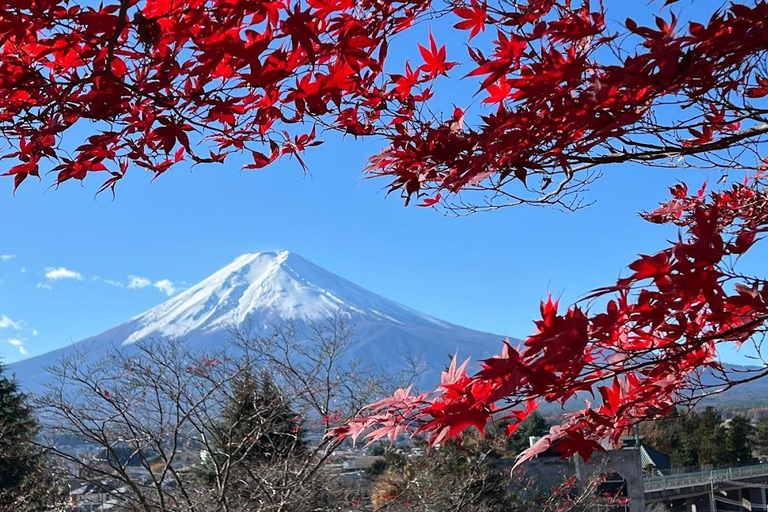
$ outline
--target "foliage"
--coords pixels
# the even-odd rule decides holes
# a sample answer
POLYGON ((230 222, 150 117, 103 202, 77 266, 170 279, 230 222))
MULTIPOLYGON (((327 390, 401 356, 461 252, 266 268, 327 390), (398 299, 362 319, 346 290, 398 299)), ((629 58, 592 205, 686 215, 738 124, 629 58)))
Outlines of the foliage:
POLYGON ((19 391, 17 382, 2 375, 3 369, 0 365, 0 468, 0 491, 4 493, 18 489, 24 481, 33 471, 37 453, 32 443, 37 431, 37 424, 25 395, 19 391))
POLYGON ((232 395, 222 412, 220 424, 213 429, 216 451, 240 460, 259 462, 275 462, 303 454, 306 448, 300 414, 292 410, 287 398, 269 373, 263 371, 258 376, 248 372, 232 382, 232 395))
POLYGON ((655 27, 641 26, 635 19, 612 25, 603 2, 476 0, 450 2, 315 0, 305 3, 214 0, 116 0, 98 5, 71 5, 64 0, 35 0, 1 5, 0 131, 9 148, 1 153, 17 188, 27 177, 53 170, 58 184, 96 172, 109 173, 100 190, 113 190, 132 164, 159 176, 187 158, 195 163, 223 162, 230 153, 249 152, 253 160, 245 168, 261 168, 285 155, 296 157, 317 142, 317 126, 350 134, 383 136, 387 146, 369 161, 368 175, 388 180, 390 192, 459 214, 525 203, 580 207, 580 193, 603 166, 628 162, 660 167, 693 167, 752 174, 741 183, 690 192, 685 184, 673 187, 671 200, 644 217, 650 222, 677 225, 680 237, 663 250, 630 262, 627 275, 562 312, 557 301, 545 300, 535 332, 516 348, 508 344, 474 376, 455 360, 436 393, 413 395, 408 387, 370 406, 364 416, 334 432, 341 437, 392 438, 408 429, 427 434, 433 445, 473 427, 482 430, 494 415, 505 414, 511 434, 544 401, 562 404, 591 391, 601 400, 570 416, 521 457, 521 462, 552 446, 566 454, 589 455, 643 419, 660 417, 681 405, 757 376, 729 375, 717 360, 718 344, 758 343, 768 317, 768 286, 763 278, 744 275, 736 264, 768 228, 768 206, 760 144, 768 133, 766 116, 768 1, 726 2, 705 21, 680 22, 672 11, 676 1, 656 2, 655 27), (414 61, 392 62, 387 57, 391 39, 430 16, 447 19, 470 40, 464 64, 449 60, 447 48, 430 35, 414 61), (482 109, 458 106, 450 113, 435 114, 430 100, 445 76, 462 65, 466 79, 478 81, 482 109), (89 134, 74 150, 62 141, 81 127, 89 134), (708 372, 719 378, 721 386, 709 387, 700 380, 708 372))
POLYGON ((9 493, 4 493, 1 497, 3 501, 0 505, 0 512, 66 512, 70 510, 71 504, 69 493, 69 488, 66 482, 66 470, 58 464, 50 454, 42 452, 39 456, 33 471, 21 484, 18 488, 9 493))
POLYGON ((641 431, 644 435, 644 442, 664 453, 671 456, 673 466, 683 469, 748 463, 752 458, 752 451, 756 444, 750 420, 743 416, 735 415, 725 424, 720 414, 712 407, 707 407, 700 413, 694 410, 685 414, 681 411, 675 411, 663 419, 642 424, 641 431))
MULTIPOLYGON (((299 414, 292 409, 288 398, 268 372, 262 371, 257 374, 247 369, 230 382, 231 390, 219 412, 219 419, 213 421, 204 435, 208 437, 211 449, 205 452, 196 473, 201 482, 201 487, 209 488, 214 496, 221 495, 215 490, 223 484, 223 476, 230 481, 224 496, 229 506, 246 507, 247 502, 263 503, 260 488, 254 485, 253 476, 258 475, 262 479, 271 474, 277 482, 281 477, 274 467, 292 468, 299 472, 309 452, 299 414)), ((313 498, 320 502, 334 500, 320 485, 313 491, 313 498)), ((294 500, 291 506, 300 506, 294 500)))
POLYGON ((752 437, 754 429, 746 417, 736 416, 730 419, 726 436, 726 451, 728 455, 729 462, 739 464, 747 463, 751 461, 753 444, 752 437))
POLYGON ((220 0, 189 0, 182 2, 125 0, 101 5, 70 5, 63 0, 38 0, 0 7, 0 30, 4 35, 0 76, 0 131, 15 149, 1 155, 19 162, 7 171, 17 186, 27 177, 49 169, 57 173, 57 183, 85 178, 88 173, 109 172, 104 188, 113 188, 132 164, 159 175, 186 158, 198 163, 223 162, 228 154, 250 150, 254 162, 245 167, 259 169, 283 155, 298 156, 308 146, 317 145, 314 128, 295 135, 287 127, 308 118, 328 117, 328 123, 352 134, 368 134, 386 99, 396 94, 412 101, 408 86, 400 86, 401 93, 394 93, 396 81, 390 78, 384 88, 376 83, 381 79, 388 38, 409 26, 429 5, 424 1, 366 2, 311 2, 307 5, 279 1, 234 3, 220 0), (59 145, 77 127, 84 126, 91 133, 71 155, 59 145), (40 169, 47 159, 52 166, 40 169), (197 147, 202 142, 209 152, 197 147))
POLYGON ((502 471, 495 468, 490 458, 484 457, 482 452, 449 441, 430 454, 413 460, 393 457, 388 458, 388 467, 373 484, 372 503, 377 510, 386 511, 427 510, 462 511, 509 511, 513 496, 509 490, 508 476, 502 471))
POLYGON ((682 418, 681 431, 677 436, 680 440, 678 448, 672 451, 671 456, 672 464, 678 467, 685 468, 691 468, 700 467, 699 447, 700 448, 698 431, 700 424, 700 419, 697 413, 694 412, 689 416, 682 418))
POLYGON ((114 188, 132 163, 159 176, 187 157, 195 163, 223 162, 230 153, 250 151, 253 161, 246 168, 262 168, 285 154, 299 158, 306 147, 318 144, 316 125, 359 136, 376 134, 385 138, 389 146, 371 160, 369 174, 390 179, 390 189, 407 197, 437 192, 425 205, 439 204, 442 193, 470 211, 524 202, 543 204, 559 203, 591 181, 590 170, 602 165, 632 161, 665 166, 671 156, 693 156, 687 165, 732 165, 731 155, 717 156, 717 150, 748 145, 767 132, 760 101, 768 94, 768 81, 763 70, 768 3, 730 4, 714 13, 708 21, 681 26, 673 12, 660 12, 655 27, 644 27, 629 18, 623 25, 610 25, 603 3, 574 5, 568 0, 539 2, 402 0, 394 2, 329 0, 295 4, 290 2, 234 3, 217 0, 122 0, 99 5, 69 5, 63 0, 37 0, 23 4, 10 4, 0 9, 0 28, 5 35, 0 76, 0 129, 11 148, 2 155, 16 163, 6 171, 18 185, 27 177, 54 170, 57 184, 101 171, 109 174, 103 188, 114 188), (424 19, 443 15, 470 40, 464 63, 449 61, 447 48, 430 36, 414 61, 392 62, 387 58, 391 39, 424 19), (468 107, 457 107, 443 119, 434 115, 430 102, 443 77, 459 65, 466 79, 476 80, 484 109, 473 126, 468 107), (78 126, 91 133, 71 154, 60 144, 78 126), (487 193, 483 201, 463 201, 458 194, 475 190, 487 193), (670 121, 656 121, 660 111, 670 121))
POLYGON ((650 222, 673 223, 681 228, 680 237, 667 248, 653 255, 643 255, 629 266, 631 273, 611 286, 597 290, 589 298, 602 298, 599 313, 577 305, 561 313, 557 302, 549 298, 541 307, 542 319, 536 322, 537 331, 516 349, 506 342, 501 354, 481 362, 481 370, 472 376, 467 373, 468 361, 460 365, 454 360, 443 376, 441 385, 435 393, 412 394, 407 388, 368 407, 368 414, 335 431, 337 436, 357 438, 365 432, 369 441, 395 436, 407 430, 428 433, 432 444, 456 436, 469 427, 483 428, 493 416, 504 412, 510 436, 543 400, 564 405, 583 391, 596 389, 602 401, 569 415, 561 426, 557 426, 519 458, 520 463, 553 446, 565 455, 578 453, 587 459, 606 439, 617 444, 624 433, 641 419, 662 417, 678 404, 695 401, 708 386, 701 379, 705 373, 719 379, 711 391, 721 390, 757 376, 729 375, 717 359, 717 344, 743 344, 761 333, 768 315, 768 283, 734 272, 731 262, 755 243, 756 235, 768 229, 768 199, 762 183, 758 179, 707 195, 704 189, 690 194, 685 186, 674 187, 672 200, 645 216, 650 222))
MULTIPOLYGON (((599 481, 589 477, 580 483, 567 469, 548 479, 555 486, 548 488, 534 476, 518 472, 510 476, 507 468, 496 455, 507 450, 508 441, 502 432, 490 433, 484 437, 470 431, 459 444, 454 440, 449 440, 431 452, 417 457, 407 457, 392 450, 386 452, 384 463, 368 476, 373 476, 371 501, 376 511, 441 510, 449 511, 550 512, 569 510, 573 512, 593 510, 601 500, 598 494, 599 481)), ((427 445, 426 441, 414 437, 416 445, 427 445)), ((558 471, 550 465, 547 472, 558 471)))
POLYGON ((713 407, 707 407, 698 418, 698 424, 695 432, 696 438, 699 445, 699 463, 705 465, 719 465, 727 462, 726 445, 726 431, 722 424, 722 417, 713 407))
POLYGON ((545 419, 538 411, 535 411, 526 418, 509 438, 508 442, 508 446, 514 455, 520 454, 526 449, 530 447, 530 437, 540 437, 545 435, 549 432, 549 428, 545 419))
POLYGON ((57 509, 65 503, 63 487, 55 468, 44 452, 39 449, 35 442, 38 429, 38 424, 26 395, 19 391, 17 382, 3 375, 3 367, 0 363, 0 511, 14 511, 23 509, 31 512, 57 509))
POLYGON ((768 416, 759 418, 755 427, 754 434, 754 441, 761 454, 768 453, 768 416))

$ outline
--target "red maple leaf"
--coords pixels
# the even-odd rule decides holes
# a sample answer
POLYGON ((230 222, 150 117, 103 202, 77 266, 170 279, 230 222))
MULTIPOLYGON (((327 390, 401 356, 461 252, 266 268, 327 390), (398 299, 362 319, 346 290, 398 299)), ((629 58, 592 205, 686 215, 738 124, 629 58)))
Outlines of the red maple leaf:
POLYGON ((469 39, 473 38, 482 31, 484 32, 487 18, 487 6, 485 3, 481 4, 476 0, 472 0, 471 7, 463 6, 459 6, 453 9, 454 14, 466 20, 455 24, 454 27, 463 30, 471 30, 469 39))
POLYGON ((451 69, 459 63, 453 62, 447 62, 447 54, 445 45, 438 47, 431 32, 430 35, 430 50, 419 44, 418 48, 425 62, 419 69, 426 72, 431 77, 436 77, 440 75, 447 75, 447 71, 451 69))

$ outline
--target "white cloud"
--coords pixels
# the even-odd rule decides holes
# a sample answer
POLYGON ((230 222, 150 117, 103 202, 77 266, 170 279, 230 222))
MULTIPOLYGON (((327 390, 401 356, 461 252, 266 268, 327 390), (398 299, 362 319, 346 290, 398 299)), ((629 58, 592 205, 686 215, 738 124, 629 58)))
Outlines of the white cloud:
POLYGON ((83 278, 82 274, 78 272, 68 269, 64 267, 60 267, 54 268, 50 267, 46 268, 46 272, 45 276, 48 280, 53 281, 67 279, 82 280, 83 278))
POLYGON ((1 255, 0 256, 0 260, 3 262, 7 262, 15 258, 16 257, 15 255, 7 254, 3 254, 1 255))
POLYGON ((31 332, 33 336, 37 336, 38 332, 36 329, 29 329, 25 321, 21 320, 14 321, 4 314, 0 315, 0 328, 12 329, 17 331, 16 337, 8 338, 5 341, 12 346, 18 349, 21 355, 25 356, 29 355, 25 343, 28 339, 21 336, 26 330, 27 334, 31 332))
POLYGON ((148 287, 152 285, 152 280, 143 277, 132 275, 128 275, 129 282, 127 287, 130 289, 140 289, 148 287))
POLYGON ((171 281, 167 279, 163 279, 154 283, 154 287, 169 296, 171 296, 176 292, 176 288, 171 281))
POLYGON ((29 354, 25 346, 24 342, 25 340, 14 338, 8 339, 8 343, 17 348, 21 354, 25 356, 29 354))
POLYGON ((22 267, 21 269, 21 273, 26 273, 27 271, 26 267, 22 267))
POLYGON ((22 322, 16 322, 12 320, 3 313, 0 317, 0 328, 10 328, 18 330, 22 329, 22 322))
POLYGON ((155 281, 145 277, 134 275, 129 275, 126 282, 109 279, 104 279, 97 276, 91 279, 112 286, 120 288, 125 288, 133 290, 143 289, 153 287, 168 296, 174 295, 179 289, 177 284, 168 279, 163 279, 155 281))
POLYGON ((36 284, 37 289, 41 289, 52 290, 52 288, 49 284, 40 282, 36 284))

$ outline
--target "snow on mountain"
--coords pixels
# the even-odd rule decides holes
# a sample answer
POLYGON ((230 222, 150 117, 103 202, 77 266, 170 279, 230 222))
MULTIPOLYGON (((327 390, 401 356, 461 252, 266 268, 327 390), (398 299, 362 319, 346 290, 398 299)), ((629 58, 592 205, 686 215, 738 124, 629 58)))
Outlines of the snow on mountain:
POLYGON ((351 316, 402 324, 429 322, 442 327, 448 324, 400 305, 369 292, 287 251, 276 253, 245 254, 204 280, 164 303, 130 320, 141 326, 125 342, 152 336, 186 336, 196 331, 216 331, 248 321, 262 324, 277 320, 319 320, 341 313, 351 316))
POLYGON ((86 350, 89 358, 98 358, 114 344, 130 345, 145 338, 179 337, 196 347, 213 346, 226 342, 229 329, 247 324, 251 330, 267 334, 286 322, 320 321, 334 315, 348 316, 355 328, 356 343, 351 355, 368 362, 398 366, 405 352, 422 354, 431 368, 425 379, 433 381, 447 362, 447 354, 471 355, 474 359, 488 357, 500 350, 502 336, 479 332, 451 324, 419 312, 366 290, 288 251, 244 254, 202 281, 163 303, 107 331, 64 348, 10 365, 9 370, 15 373, 24 387, 31 392, 39 391, 46 376, 45 367, 54 364, 63 356, 75 350, 86 350))

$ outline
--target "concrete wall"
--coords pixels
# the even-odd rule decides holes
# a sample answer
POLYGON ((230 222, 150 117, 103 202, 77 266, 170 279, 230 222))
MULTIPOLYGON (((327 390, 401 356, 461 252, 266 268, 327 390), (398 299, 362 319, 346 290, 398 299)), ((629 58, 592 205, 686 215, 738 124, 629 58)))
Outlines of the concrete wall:
POLYGON ((645 512, 644 488, 643 483, 643 474, 641 464, 640 451, 632 449, 625 449, 605 452, 595 453, 588 463, 577 457, 576 473, 579 483, 589 482, 605 473, 616 473, 622 476, 626 482, 627 495, 630 499, 627 508, 628 512, 645 512))
POLYGON ((626 482, 627 494, 630 500, 626 507, 608 508, 599 508, 601 512, 612 511, 645 512, 643 476, 639 451, 632 449, 626 449, 597 453, 587 463, 577 457, 566 460, 556 457, 538 457, 529 461, 523 466, 526 476, 536 484, 536 492, 540 492, 560 486, 569 477, 576 476, 578 492, 583 492, 585 487, 605 473, 616 473, 622 476, 626 482))

